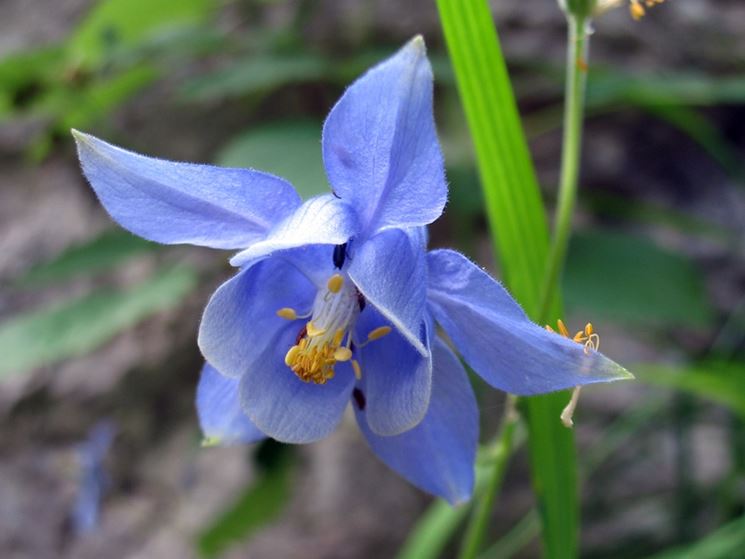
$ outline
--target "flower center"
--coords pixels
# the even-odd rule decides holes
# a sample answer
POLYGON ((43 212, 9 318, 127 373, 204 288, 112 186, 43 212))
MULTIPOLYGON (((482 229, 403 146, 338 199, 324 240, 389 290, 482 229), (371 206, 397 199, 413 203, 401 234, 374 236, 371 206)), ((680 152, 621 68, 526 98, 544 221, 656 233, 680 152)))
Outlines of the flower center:
MULTIPOLYGON (((293 309, 285 308, 278 310, 277 315, 290 320, 311 317, 299 333, 296 343, 288 350, 284 361, 301 380, 318 384, 324 384, 334 376, 334 367, 337 362, 350 360, 352 356, 352 345, 351 330, 359 314, 360 309, 357 291, 353 284, 340 274, 335 274, 329 278, 326 288, 319 290, 314 301, 311 314, 299 317, 293 309)), ((353 362, 356 373, 360 366, 353 362)))

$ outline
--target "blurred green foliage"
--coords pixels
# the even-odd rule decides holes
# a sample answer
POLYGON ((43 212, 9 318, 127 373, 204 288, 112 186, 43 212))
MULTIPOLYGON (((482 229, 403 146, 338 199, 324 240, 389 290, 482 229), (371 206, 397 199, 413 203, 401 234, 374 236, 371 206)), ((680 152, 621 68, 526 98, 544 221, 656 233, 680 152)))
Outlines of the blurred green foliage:
POLYGON ((712 311, 707 301, 702 279, 698 269, 683 255, 661 248, 646 238, 613 232, 597 230, 577 235, 573 238, 564 280, 564 293, 567 306, 571 312, 584 316, 592 316, 594 321, 609 320, 641 326, 680 327, 705 327, 711 324, 712 311))
MULTIPOLYGON (((197 547, 201 555, 208 558, 216 557, 234 543, 247 538, 258 529, 277 518, 284 509, 291 496, 291 484, 296 467, 295 455, 287 446, 276 452, 268 464, 265 464, 254 481, 247 486, 244 491, 229 508, 216 517, 213 523, 205 528, 198 538, 197 547)), ((271 441, 266 441, 259 450, 259 458, 263 449, 268 447, 271 449, 280 445, 271 441)))
POLYGON ((745 419, 745 363, 739 362, 727 362, 708 360, 689 365, 678 366, 659 364, 640 364, 634 368, 640 380, 651 385, 679 390, 717 403, 728 408, 745 419))
POLYGON ((668 551, 653 555, 650 559, 721 559, 741 557, 745 548, 745 516, 728 523, 699 541, 690 545, 677 547, 668 551))
POLYGON ((185 267, 161 270, 151 278, 125 290, 97 290, 87 295, 16 316, 0 324, 0 354, 4 355, 0 363, 0 377, 19 373, 57 362, 63 359, 81 356, 107 342, 118 333, 147 317, 175 306, 196 286, 196 275, 194 271, 185 267))
POLYGON ((208 0, 104 0, 99 1, 63 42, 9 55, 0 61, 0 123, 22 118, 38 121, 44 124, 28 146, 28 155, 37 160, 47 156, 57 135, 66 135, 70 128, 86 128, 111 112, 157 78, 160 73, 156 55, 168 47, 167 41, 163 45, 163 37, 178 37, 177 31, 206 23, 215 5, 208 0))
POLYGON ((66 281, 79 276, 92 276, 96 273, 108 270, 137 255, 160 249, 160 245, 146 241, 121 229, 111 229, 85 243, 70 246, 58 256, 51 260, 40 263, 15 280, 14 287, 21 289, 35 289, 47 285, 66 281))
POLYGON ((149 0, 103 0, 96 4, 71 35, 65 44, 66 56, 81 68, 95 68, 104 65, 113 54, 126 54, 129 50, 139 48, 155 34, 164 34, 183 26, 196 25, 205 21, 214 7, 214 3, 209 0, 160 0, 156 2, 149 0))
POLYGON ((304 199, 323 193, 329 190, 321 155, 321 124, 317 122, 296 120, 287 122, 275 122, 270 125, 257 127, 233 138, 221 149, 216 158, 218 165, 232 167, 251 167, 275 174, 290 181, 304 199))

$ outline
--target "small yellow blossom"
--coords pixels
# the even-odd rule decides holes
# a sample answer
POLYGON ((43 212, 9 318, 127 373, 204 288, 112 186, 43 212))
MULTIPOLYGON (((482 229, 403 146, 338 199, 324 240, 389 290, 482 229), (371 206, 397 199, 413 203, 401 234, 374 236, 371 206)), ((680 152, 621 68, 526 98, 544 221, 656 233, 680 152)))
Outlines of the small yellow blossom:
MULTIPOLYGON (((641 19, 646 13, 647 9, 664 2, 664 0, 628 0, 629 4, 629 8, 632 18, 637 21, 641 19)), ((626 0, 599 0, 595 10, 595 15, 599 15, 626 3, 626 0)))

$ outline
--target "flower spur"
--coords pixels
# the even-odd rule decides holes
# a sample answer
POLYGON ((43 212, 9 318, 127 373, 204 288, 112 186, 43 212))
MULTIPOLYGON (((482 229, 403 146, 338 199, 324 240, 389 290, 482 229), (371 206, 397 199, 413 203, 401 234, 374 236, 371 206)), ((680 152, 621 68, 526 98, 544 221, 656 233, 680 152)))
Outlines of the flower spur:
POLYGON ((444 167, 433 118, 433 81, 422 38, 416 37, 390 58, 370 70, 350 86, 328 116, 323 130, 322 154, 332 192, 302 202, 290 184, 280 178, 251 169, 231 169, 159 160, 127 151, 75 131, 83 171, 112 218, 137 235, 166 244, 185 243, 239 251, 230 260, 240 271, 215 291, 204 312, 198 341, 206 360, 196 395, 201 426, 209 441, 220 444, 255 441, 267 436, 286 442, 303 443, 326 437, 337 425, 351 400, 360 428, 372 449, 384 462, 415 485, 454 503, 467 499, 472 491, 478 428, 477 405, 463 365, 436 333, 436 322, 445 331, 468 364, 492 386, 517 394, 530 395, 630 376, 606 357, 534 325, 499 283, 457 252, 443 249, 426 253, 426 226, 442 214, 447 194, 444 167))

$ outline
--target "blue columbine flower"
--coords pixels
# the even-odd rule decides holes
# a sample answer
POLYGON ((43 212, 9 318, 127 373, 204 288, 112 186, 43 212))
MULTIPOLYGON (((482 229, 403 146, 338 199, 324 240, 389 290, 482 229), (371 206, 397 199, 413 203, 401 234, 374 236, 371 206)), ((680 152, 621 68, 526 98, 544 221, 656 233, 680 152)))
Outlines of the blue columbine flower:
POLYGON ((448 346, 436 335, 435 322, 443 328, 470 366, 493 386, 512 393, 528 395, 627 377, 626 371, 602 355, 533 324, 501 285, 460 254, 446 249, 426 253, 426 226, 442 214, 448 191, 432 113, 433 81, 422 38, 417 36, 392 57, 367 72, 350 87, 330 113, 323 129, 322 152, 332 193, 302 202, 291 185, 280 178, 251 169, 229 169, 151 159, 76 132, 82 168, 104 206, 119 223, 137 235, 163 243, 186 243, 240 251, 230 261, 240 271, 216 291, 205 309, 198 340, 206 361, 197 393, 197 407, 206 437, 222 443, 251 442, 267 436, 289 443, 306 443, 325 437, 337 426, 350 400, 368 443, 383 461, 418 487, 456 503, 469 497, 473 486, 473 467, 478 435, 477 407, 466 373, 448 346))

